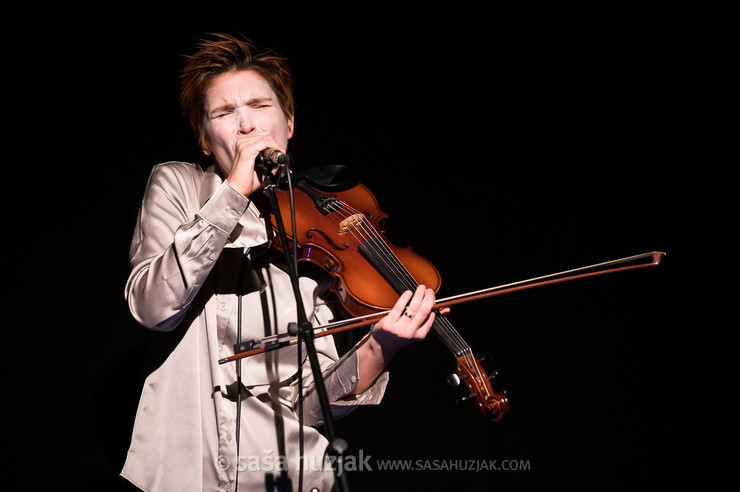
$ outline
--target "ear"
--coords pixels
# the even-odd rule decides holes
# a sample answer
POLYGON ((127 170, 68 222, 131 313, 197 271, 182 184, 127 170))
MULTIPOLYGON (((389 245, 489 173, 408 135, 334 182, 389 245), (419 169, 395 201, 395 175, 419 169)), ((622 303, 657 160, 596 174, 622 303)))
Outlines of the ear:
POLYGON ((208 144, 205 132, 202 132, 199 140, 199 144, 204 154, 207 156, 211 155, 211 150, 208 144))
POLYGON ((288 129, 288 139, 292 138, 294 130, 294 115, 291 115, 288 119, 287 123, 288 129))

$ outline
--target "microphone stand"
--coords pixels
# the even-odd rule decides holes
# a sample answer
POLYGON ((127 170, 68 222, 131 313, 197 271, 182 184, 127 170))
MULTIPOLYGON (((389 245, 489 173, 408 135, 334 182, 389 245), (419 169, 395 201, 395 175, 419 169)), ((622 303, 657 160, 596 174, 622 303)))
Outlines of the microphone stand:
MULTIPOLYGON (((278 189, 275 179, 271 172, 267 171, 264 175, 264 192, 269 198, 277 222, 278 236, 281 242, 285 261, 295 297, 297 308, 297 323, 291 323, 288 328, 289 334, 296 335, 300 341, 304 342, 314 378, 314 382, 322 411, 326 436, 329 442, 329 453, 335 457, 332 466, 340 491, 347 492, 349 491, 346 475, 343 471, 343 454, 348 446, 346 441, 335 437, 334 425, 328 397, 314 342, 314 332, 313 327, 307 316, 300 292, 297 271, 297 260, 292 258, 288 250, 288 241, 281 215, 276 194, 278 189)), ((291 171, 286 169, 288 176, 291 171)), ((301 462, 304 456, 300 456, 301 462)))

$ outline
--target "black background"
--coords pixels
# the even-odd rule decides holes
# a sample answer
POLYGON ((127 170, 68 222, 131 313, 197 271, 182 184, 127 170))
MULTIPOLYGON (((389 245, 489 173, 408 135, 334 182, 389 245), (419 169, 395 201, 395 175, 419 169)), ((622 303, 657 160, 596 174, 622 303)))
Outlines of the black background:
POLYGON ((376 459, 528 461, 528 471, 356 472, 348 475, 352 490, 449 490, 471 485, 489 490, 610 489, 636 484, 678 486, 694 480, 713 481, 736 462, 721 446, 738 425, 727 416, 733 387, 731 324, 717 313, 734 298, 722 280, 731 277, 733 220, 730 214, 733 158, 715 152, 729 133, 718 118, 730 110, 722 90, 727 81, 721 13, 621 11, 529 11, 426 9, 401 13, 376 4, 355 4, 350 8, 182 8, 163 14, 131 9, 44 12, 41 21, 32 13, 6 19, 15 29, 4 45, 24 63, 7 63, 8 112, 17 133, 6 216, 20 221, 5 230, 12 289, 6 295, 7 408, 6 445, 19 466, 8 469, 7 481, 65 490, 117 490, 142 381, 140 369, 147 335, 130 317, 123 297, 129 241, 150 167, 165 160, 204 161, 177 107, 177 73, 199 37, 208 32, 240 32, 290 58, 296 81, 296 130, 291 150, 297 168, 340 163, 355 168, 388 215, 388 239, 431 260, 442 274, 441 297, 652 250, 668 252, 662 266, 578 281, 456 306, 450 318, 478 356, 489 353, 511 400, 511 412, 501 423, 487 423, 472 405, 455 403, 462 394, 443 383, 455 360, 433 337, 402 352, 391 364, 391 382, 381 406, 362 408, 337 424, 338 432, 358 452, 376 459))

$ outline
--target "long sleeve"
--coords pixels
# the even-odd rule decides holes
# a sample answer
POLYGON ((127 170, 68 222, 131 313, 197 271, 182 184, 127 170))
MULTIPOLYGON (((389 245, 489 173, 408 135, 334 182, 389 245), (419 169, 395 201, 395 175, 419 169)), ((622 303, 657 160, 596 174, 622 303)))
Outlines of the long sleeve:
MULTIPOLYGON (((359 381, 359 362, 356 345, 339 359, 334 343, 324 343, 326 338, 318 338, 315 343, 333 419, 341 419, 362 405, 378 405, 383 398, 389 379, 388 371, 384 371, 367 390, 357 395, 350 395, 359 381)), ((308 360, 303 366, 303 397, 302 401, 305 425, 316 426, 323 424, 324 418, 322 412, 318 393, 308 360)), ((325 304, 319 304, 314 311, 314 321, 320 324, 329 322, 333 315, 331 310, 327 308, 325 304)), ((298 389, 297 381, 290 386, 290 398, 293 403, 293 407, 297 409, 298 389)))
MULTIPOLYGON (((355 347, 339 360, 333 363, 320 356, 320 364, 333 418, 338 419, 342 418, 362 405, 376 405, 380 403, 383 397, 389 378, 388 371, 383 372, 377 379, 372 386, 359 395, 348 396, 359 380, 359 367, 355 347)), ((305 425, 316 426, 323 424, 323 418, 318 394, 313 376, 304 377, 304 392, 303 404, 305 425)), ((297 383, 294 383, 293 393, 297 398, 297 383)), ((304 370, 310 374, 310 365, 306 364, 304 370)))
POLYGON ((170 331, 176 327, 217 260, 232 231, 249 205, 249 200, 234 190, 225 182, 219 184, 206 203, 201 206, 203 181, 203 173, 193 165, 173 162, 155 166, 149 180, 138 217, 130 252, 132 271, 126 286, 126 295, 132 315, 144 326, 159 331, 170 331))
MULTIPOLYGON (((157 359, 143 387, 127 459, 121 474, 144 490, 226 490, 234 485, 239 457, 280 456, 290 459, 299 456, 298 440, 303 432, 305 456, 322 457, 328 443, 317 430, 307 426, 321 424, 323 419, 309 363, 297 358, 297 345, 241 359, 239 374, 235 363, 219 364, 220 359, 233 354, 236 343, 282 332, 297 316, 291 281, 280 262, 261 257, 253 247, 267 242, 266 223, 257 205, 228 186, 217 173, 184 163, 172 162, 155 166, 150 177, 135 228, 130 254, 132 270, 125 289, 132 315, 143 325, 159 331, 157 359), (294 413, 300 396, 296 375, 299 365, 303 368, 304 427, 294 413), (236 394, 243 395, 238 411, 236 394)), ((361 405, 379 403, 388 379, 385 373, 364 394, 348 396, 359 380, 358 359, 354 350, 340 358, 330 336, 315 340, 334 416, 341 417, 361 405)), ((332 279, 314 277, 308 270, 299 280, 307 316, 322 324, 335 315, 324 301, 332 279)), ((259 491, 273 474, 268 471, 239 475, 239 487, 259 491)), ((332 472, 318 469, 304 476, 307 484, 325 490, 331 489, 332 472)), ((286 472, 295 480, 298 468, 292 464, 286 472)))

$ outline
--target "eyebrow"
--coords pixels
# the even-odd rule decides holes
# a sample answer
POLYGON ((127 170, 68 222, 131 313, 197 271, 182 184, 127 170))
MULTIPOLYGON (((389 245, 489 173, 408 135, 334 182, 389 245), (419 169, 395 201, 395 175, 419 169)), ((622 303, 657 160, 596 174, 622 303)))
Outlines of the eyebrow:
MULTIPOLYGON (((245 105, 249 106, 266 102, 272 103, 273 101, 271 97, 255 97, 257 98, 252 98, 246 101, 245 105)), ((208 114, 212 114, 216 112, 228 109, 234 108, 234 105, 231 103, 225 103, 210 110, 208 114)))
POLYGON ((247 101, 246 104, 249 105, 266 102, 271 102, 273 101, 271 97, 259 97, 257 98, 253 98, 247 101))

